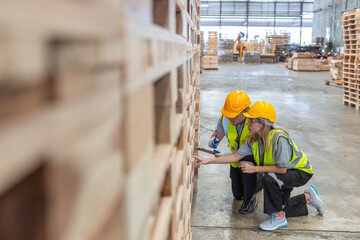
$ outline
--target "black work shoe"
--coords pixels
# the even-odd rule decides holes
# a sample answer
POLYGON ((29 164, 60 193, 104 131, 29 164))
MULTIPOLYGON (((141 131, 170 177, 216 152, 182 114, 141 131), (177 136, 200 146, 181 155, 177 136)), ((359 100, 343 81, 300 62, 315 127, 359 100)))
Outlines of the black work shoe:
POLYGON ((243 202, 243 203, 239 211, 239 213, 244 214, 249 214, 253 212, 258 203, 256 198, 255 196, 247 203, 243 202))

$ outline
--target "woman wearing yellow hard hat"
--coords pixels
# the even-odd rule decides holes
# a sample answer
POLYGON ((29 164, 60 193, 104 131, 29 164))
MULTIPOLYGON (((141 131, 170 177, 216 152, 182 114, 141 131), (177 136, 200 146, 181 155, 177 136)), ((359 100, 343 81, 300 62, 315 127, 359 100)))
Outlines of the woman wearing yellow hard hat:
POLYGON ((301 151, 284 130, 277 128, 273 126, 276 121, 276 113, 274 107, 269 103, 264 101, 260 101, 252 105, 249 111, 243 114, 249 119, 247 123, 251 136, 246 143, 241 146, 238 151, 232 154, 218 158, 205 159, 194 156, 196 167, 205 164, 215 164, 230 163, 238 161, 249 155, 253 155, 257 165, 252 165, 240 162, 240 166, 243 172, 248 173, 260 172, 265 173, 262 180, 264 188, 264 211, 269 217, 258 226, 263 230, 274 230, 288 225, 286 217, 304 216, 308 214, 307 203, 316 208, 321 216, 324 212, 324 206, 322 201, 319 196, 316 187, 312 186, 305 190, 304 193, 290 198, 290 194, 293 188, 305 185, 309 181, 313 174, 312 167, 305 154, 301 151))
MULTIPOLYGON (((236 151, 247 141, 251 134, 248 129, 246 117, 243 115, 248 111, 251 104, 251 101, 249 97, 244 91, 236 90, 227 95, 225 102, 221 111, 221 115, 218 121, 216 129, 211 136, 209 143, 209 147, 216 148, 220 141, 226 136, 228 140, 228 144, 232 152, 236 151)), ((262 187, 261 185, 261 181, 257 181, 256 173, 243 173, 239 167, 239 161, 230 164, 230 175, 232 192, 234 197, 239 200, 244 199, 239 211, 242 214, 248 214, 252 213, 257 205, 257 201, 254 192, 260 191, 262 187)), ((250 155, 244 158, 243 161, 247 161, 251 164, 255 164, 254 156, 250 155)))

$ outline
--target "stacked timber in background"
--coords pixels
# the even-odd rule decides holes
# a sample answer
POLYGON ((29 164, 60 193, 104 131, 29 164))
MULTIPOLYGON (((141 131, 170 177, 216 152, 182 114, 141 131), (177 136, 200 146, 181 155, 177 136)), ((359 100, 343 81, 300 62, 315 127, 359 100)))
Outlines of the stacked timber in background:
POLYGON ((259 64, 260 62, 260 53, 258 52, 249 51, 245 51, 244 53, 243 51, 244 59, 244 63, 251 64, 259 64))
POLYGON ((215 31, 209 31, 208 34, 207 48, 208 48, 206 55, 207 56, 217 56, 218 42, 217 32, 215 31))
POLYGON ((315 59, 316 55, 316 54, 308 52, 302 52, 298 53, 294 53, 292 57, 288 60, 287 67, 289 69, 291 69, 297 71, 329 71, 330 67, 329 62, 325 59, 315 59))
POLYGON ((358 44, 360 43, 360 9, 352 10, 344 13, 342 21, 343 26, 344 50, 343 73, 343 103, 356 108, 358 111, 360 108, 360 66, 358 63, 360 59, 359 50, 358 44))
POLYGON ((216 56, 203 56, 202 61, 202 68, 206 70, 217 70, 218 68, 218 57, 216 56))
POLYGON ((312 40, 312 45, 315 46, 319 46, 324 47, 324 37, 313 37, 312 40))
POLYGON ((0 239, 31 239, 94 240, 191 239, 190 219, 191 205, 195 178, 192 157, 199 138, 200 58, 200 48, 198 44, 200 0, 143 0, 140 5, 137 1, 54 1, 36 0, 29 2, 14 0, 0 2, 0 50, 0 165, 2 172, 0 179, 0 239))
POLYGON ((218 44, 218 59, 219 63, 232 63, 233 61, 233 54, 234 40, 232 39, 219 39, 218 44))
POLYGON ((207 47, 208 49, 205 56, 202 57, 202 68, 206 70, 214 70, 218 69, 218 58, 217 53, 218 55, 217 48, 218 40, 216 31, 209 31, 208 34, 208 38, 207 47))

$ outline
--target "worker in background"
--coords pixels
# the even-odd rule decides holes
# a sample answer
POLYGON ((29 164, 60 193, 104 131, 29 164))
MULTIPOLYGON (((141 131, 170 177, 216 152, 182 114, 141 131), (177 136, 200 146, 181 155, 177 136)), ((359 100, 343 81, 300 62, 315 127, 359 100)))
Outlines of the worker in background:
MULTIPOLYGON (((234 45, 237 44, 236 47, 237 51, 241 52, 240 51, 240 45, 242 44, 241 39, 242 38, 246 35, 242 32, 239 32, 239 33, 236 40, 235 39, 234 45)), ((242 46, 243 51, 244 51, 246 47, 244 46, 242 46)))
MULTIPOLYGON (((246 118, 243 114, 248 111, 251 104, 251 100, 245 92, 238 90, 236 90, 227 95, 224 106, 221 111, 222 115, 219 119, 217 126, 209 141, 209 147, 216 148, 225 135, 228 139, 228 144, 232 152, 236 152, 243 143, 250 137, 250 133, 247 127, 246 122, 247 122, 246 118)), ((234 197, 239 200, 243 198, 244 200, 239 212, 243 214, 248 214, 253 212, 257 204, 256 198, 254 195, 256 184, 256 174, 244 174, 239 167, 239 162, 233 162, 230 166, 230 173, 232 192, 234 197)), ((244 161, 248 161, 250 163, 255 164, 253 156, 251 155, 244 158, 244 161)), ((262 190, 260 186, 258 190, 262 190)))
POLYGON ((264 188, 264 211, 269 217, 258 226, 263 230, 274 230, 278 228, 287 226, 288 223, 286 217, 302 216, 308 214, 307 204, 314 206, 321 215, 324 213, 324 205, 318 194, 317 190, 314 185, 305 190, 304 193, 290 198, 290 194, 294 187, 303 186, 309 181, 313 174, 312 166, 305 155, 290 138, 288 134, 283 130, 272 126, 276 120, 276 115, 274 107, 270 103, 263 101, 255 103, 248 112, 242 114, 248 118, 247 123, 251 136, 241 147, 238 151, 230 155, 224 156, 217 158, 206 159, 195 156, 195 165, 198 167, 204 164, 214 163, 219 164, 236 162, 250 155, 254 156, 256 165, 252 165, 240 162, 242 171, 245 173, 261 172, 266 173, 262 179, 264 188))

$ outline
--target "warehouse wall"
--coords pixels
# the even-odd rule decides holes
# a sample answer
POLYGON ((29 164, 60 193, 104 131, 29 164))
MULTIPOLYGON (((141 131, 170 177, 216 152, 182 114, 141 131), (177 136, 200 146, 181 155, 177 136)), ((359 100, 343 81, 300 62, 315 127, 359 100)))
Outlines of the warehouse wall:
POLYGON ((313 28, 312 37, 329 37, 324 41, 332 41, 334 46, 339 47, 343 46, 342 35, 342 20, 343 12, 360 7, 360 1, 356 0, 314 0, 314 5, 313 28), (330 32, 327 36, 327 28, 330 28, 330 32))

